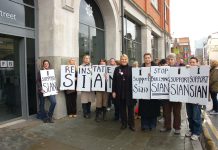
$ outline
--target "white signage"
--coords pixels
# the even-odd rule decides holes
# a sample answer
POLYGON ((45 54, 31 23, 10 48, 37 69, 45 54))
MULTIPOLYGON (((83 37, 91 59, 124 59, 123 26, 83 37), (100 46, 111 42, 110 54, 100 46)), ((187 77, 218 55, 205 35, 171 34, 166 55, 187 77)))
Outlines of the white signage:
POLYGON ((170 67, 168 66, 164 66, 158 67, 160 66, 152 66, 151 69, 151 99, 169 99, 169 73, 170 67))
POLYGON ((208 101, 209 87, 209 73, 210 67, 208 66, 201 66, 199 67, 195 66, 190 68, 190 72, 189 89, 189 102, 187 103, 193 103, 203 105, 207 105, 208 101))
POLYGON ((92 91, 105 91, 106 83, 106 66, 104 65, 93 65, 92 68, 92 91))
POLYGON ((139 68, 132 68, 132 85, 133 99, 145 99, 149 100, 150 98, 150 67, 143 67, 139 68))
POLYGON ((60 90, 75 90, 75 66, 73 65, 61 65, 61 79, 60 90))
POLYGON ((78 71, 77 86, 77 91, 90 91, 91 89, 91 66, 79 66, 78 71))
POLYGON ((107 70, 107 75, 106 73, 107 77, 107 92, 112 92, 113 77, 114 71, 116 67, 117 66, 106 66, 107 70))
POLYGON ((54 71, 54 69, 49 69, 51 70, 40 70, 41 79, 42 85, 43 95, 44 96, 56 95, 57 93, 56 81, 54 71))
POLYGON ((190 68, 182 67, 171 67, 170 70, 170 101, 177 102, 188 102, 189 96, 189 82, 190 72, 190 68))

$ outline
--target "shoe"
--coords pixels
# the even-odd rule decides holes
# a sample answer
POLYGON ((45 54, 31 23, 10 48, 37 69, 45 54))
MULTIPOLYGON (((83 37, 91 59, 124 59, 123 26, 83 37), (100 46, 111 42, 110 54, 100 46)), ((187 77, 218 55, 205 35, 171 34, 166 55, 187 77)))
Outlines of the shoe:
POLYGON ((77 115, 72 115, 74 119, 75 117, 76 119, 77 115))
POLYGON ((172 130, 164 127, 160 129, 160 132, 166 132, 172 130))
POLYGON ((72 118, 74 116, 72 115, 68 115, 68 117, 72 118))
POLYGON ((214 110, 213 110, 208 114, 213 115, 214 115, 218 114, 218 112, 214 110))
POLYGON ((187 137, 191 137, 192 136, 192 132, 188 131, 185 135, 187 137))
POLYGON ((180 134, 181 133, 180 130, 176 130, 175 129, 174 134, 180 134))
POLYGON ((44 123, 48 123, 48 118, 44 118, 43 121, 44 123))
POLYGON ((131 126, 129 126, 129 129, 134 132, 135 130, 135 128, 131 126))
POLYGON ((110 111, 112 109, 109 107, 108 106, 107 111, 110 111))
POLYGON ((48 123, 54 123, 54 122, 52 118, 48 118, 48 123))
POLYGON ((194 134, 191 136, 191 140, 197 141, 199 137, 199 136, 194 134))
POLYGON ((120 129, 122 130, 127 128, 127 126, 126 125, 122 125, 120 129))

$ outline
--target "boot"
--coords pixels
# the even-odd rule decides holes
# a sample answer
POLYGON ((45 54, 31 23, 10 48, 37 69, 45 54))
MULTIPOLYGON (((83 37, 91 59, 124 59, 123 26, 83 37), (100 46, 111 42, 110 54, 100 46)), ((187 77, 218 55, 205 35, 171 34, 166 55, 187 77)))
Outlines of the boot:
POLYGON ((96 122, 100 122, 100 117, 99 119, 100 112, 100 108, 96 108, 96 115, 95 120, 96 122))
POLYGON ((106 121, 106 110, 107 112, 106 107, 102 107, 103 115, 103 120, 106 121))
POLYGON ((84 118, 87 118, 87 104, 86 103, 82 103, 83 115, 84 118))

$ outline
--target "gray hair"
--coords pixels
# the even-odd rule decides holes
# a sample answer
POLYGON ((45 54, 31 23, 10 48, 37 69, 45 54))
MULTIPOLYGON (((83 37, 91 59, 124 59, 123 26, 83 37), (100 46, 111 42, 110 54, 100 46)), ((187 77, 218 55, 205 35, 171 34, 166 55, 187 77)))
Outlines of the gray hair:
POLYGON ((176 60, 176 54, 174 53, 170 53, 167 57, 167 59, 172 59, 176 60))

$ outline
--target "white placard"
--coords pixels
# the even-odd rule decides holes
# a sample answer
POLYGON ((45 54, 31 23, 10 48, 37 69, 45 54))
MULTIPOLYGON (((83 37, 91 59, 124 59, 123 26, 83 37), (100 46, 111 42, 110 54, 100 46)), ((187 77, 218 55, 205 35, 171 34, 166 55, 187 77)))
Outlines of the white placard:
POLYGON ((110 92, 111 94, 112 90, 113 78, 114 71, 116 67, 117 66, 106 66, 107 70, 106 72, 107 72, 106 76, 107 74, 107 92, 110 92))
POLYGON ((77 91, 90 91, 91 89, 91 66, 79 66, 78 70, 78 74, 77 87, 77 91))
POLYGON ((42 87, 43 92, 44 90, 43 96, 45 96, 56 95, 57 93, 56 80, 54 72, 54 69, 49 69, 51 70, 40 70, 41 79, 42 87))
POLYGON ((7 65, 7 61, 3 60, 0 61, 0 66, 3 67, 7 67, 8 63, 7 65))
POLYGON ((189 98, 189 82, 190 72, 190 68, 182 67, 171 67, 170 70, 170 101, 177 102, 187 102, 189 98))
POLYGON ((75 90, 75 66, 73 65, 61 65, 61 77, 60 90, 75 90))
POLYGON ((104 65, 93 65, 92 68, 92 91, 105 91, 106 81, 105 77, 106 73, 106 66, 104 65))
POLYGON ((201 66, 199 67, 195 66, 190 68, 190 73, 189 90, 189 99, 188 103, 193 103, 203 105, 207 105, 208 101, 209 87, 209 73, 210 67, 208 66, 201 66))
POLYGON ((151 99, 169 99, 169 73, 170 67, 168 66, 152 66, 151 69, 151 99))
POLYGON ((132 85, 133 99, 145 99, 149 100, 150 98, 150 76, 149 78, 150 71, 150 67, 142 67, 140 68, 132 68, 132 85))

